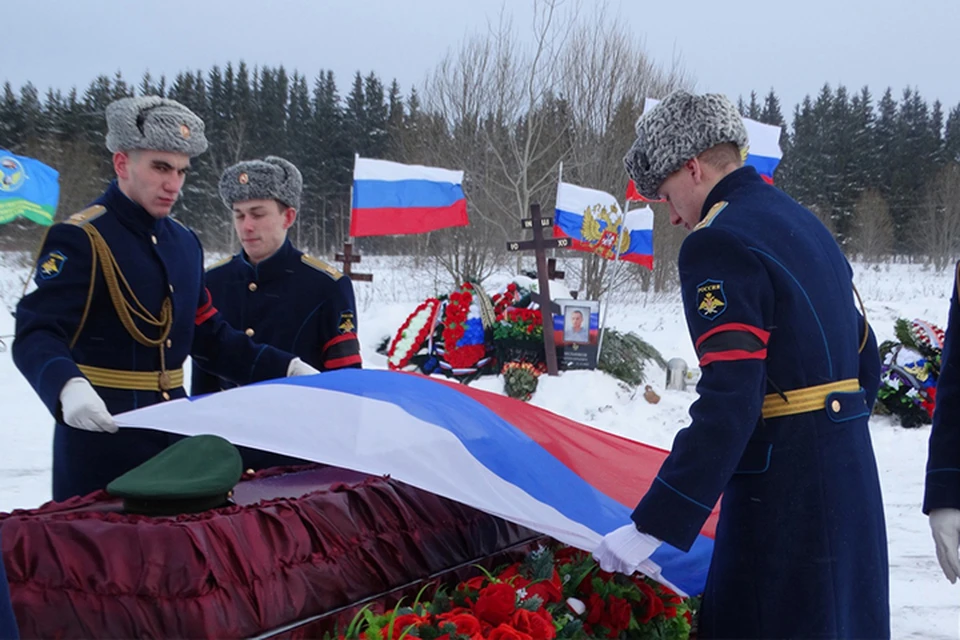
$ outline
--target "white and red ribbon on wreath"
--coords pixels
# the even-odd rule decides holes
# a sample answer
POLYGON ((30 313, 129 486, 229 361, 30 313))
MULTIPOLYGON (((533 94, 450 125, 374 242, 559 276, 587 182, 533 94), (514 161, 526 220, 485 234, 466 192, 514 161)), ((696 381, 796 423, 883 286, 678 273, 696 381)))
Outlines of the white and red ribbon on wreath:
POLYGON ((945 337, 944 331, 934 324, 918 319, 914 319, 911 324, 911 332, 916 340, 928 347, 937 351, 942 351, 945 337))
POLYGON ((392 370, 400 370, 407 366, 412 358, 432 336, 435 328, 438 315, 442 305, 439 299, 429 298, 416 308, 407 318, 395 335, 387 352, 388 362, 388 368, 392 370))

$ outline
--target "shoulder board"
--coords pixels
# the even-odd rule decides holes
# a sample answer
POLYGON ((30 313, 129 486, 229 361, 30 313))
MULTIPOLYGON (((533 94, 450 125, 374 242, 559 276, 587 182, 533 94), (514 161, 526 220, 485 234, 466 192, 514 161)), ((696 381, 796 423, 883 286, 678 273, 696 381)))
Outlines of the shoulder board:
POLYGON ((341 272, 327 263, 319 259, 303 253, 301 260, 303 263, 319 271, 325 272, 335 280, 340 279, 343 275, 341 272))
POLYGON ((716 217, 729 203, 726 201, 719 201, 711 207, 704 219, 697 224, 694 228, 694 231, 710 226, 713 221, 716 217))
POLYGON ((82 226, 104 214, 106 212, 106 208, 101 205, 94 205, 72 215, 64 222, 67 224, 78 226, 82 226))
POLYGON ((209 272, 223 266, 227 264, 233 260, 233 255, 228 257, 220 260, 207 267, 205 271, 209 272))

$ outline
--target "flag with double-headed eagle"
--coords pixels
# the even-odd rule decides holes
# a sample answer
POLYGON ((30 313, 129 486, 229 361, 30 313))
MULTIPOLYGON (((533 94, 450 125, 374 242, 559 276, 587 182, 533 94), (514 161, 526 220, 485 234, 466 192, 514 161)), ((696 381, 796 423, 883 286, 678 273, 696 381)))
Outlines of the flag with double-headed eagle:
POLYGON ((558 186, 554 224, 554 237, 568 237, 572 240, 571 247, 578 250, 591 252, 611 260, 618 259, 643 265, 652 269, 653 263, 653 211, 647 207, 624 211, 613 195, 603 191, 582 187, 561 181, 558 186))

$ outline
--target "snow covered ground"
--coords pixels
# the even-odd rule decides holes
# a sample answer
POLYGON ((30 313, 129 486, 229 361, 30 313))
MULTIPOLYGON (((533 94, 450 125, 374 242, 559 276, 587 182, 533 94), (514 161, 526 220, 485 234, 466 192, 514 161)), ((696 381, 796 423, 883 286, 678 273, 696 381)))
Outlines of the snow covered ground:
MULTIPOLYGON (((892 627, 894 638, 957 639, 960 610, 959 586, 948 584, 937 565, 926 518, 920 511, 929 427, 912 430, 901 429, 889 418, 875 417, 870 424, 882 480, 890 549, 892 627)), ((664 372, 654 369, 650 382, 663 399, 656 405, 647 404, 640 392, 625 387, 602 373, 568 372, 556 378, 542 377, 532 403, 594 427, 669 449, 675 432, 686 425, 693 392, 663 390, 664 372)), ((49 499, 52 425, 49 414, 14 366, 9 350, 0 353, 0 510, 34 507, 49 499)), ((449 290, 443 273, 405 260, 363 258, 363 270, 374 273, 374 282, 355 284, 365 366, 383 368, 386 359, 375 351, 382 337, 392 334, 418 303, 435 292, 449 290)), ((926 319, 945 328, 953 273, 937 273, 915 264, 855 265, 857 286, 866 304, 868 316, 880 340, 893 338, 893 322, 898 317, 926 319)), ((645 296, 637 293, 629 303, 611 304, 609 324, 622 331, 635 331, 659 349, 665 358, 680 357, 693 364, 696 360, 684 324, 678 295, 645 296)), ((0 305, 11 310, 20 296, 22 281, 30 268, 21 254, 0 254, 0 305)), ((13 333, 13 317, 4 310, 0 314, 0 338, 13 333)), ((490 376, 475 383, 478 388, 501 392, 502 380, 490 376)), ((495 287, 507 279, 492 279, 487 286, 495 287)))

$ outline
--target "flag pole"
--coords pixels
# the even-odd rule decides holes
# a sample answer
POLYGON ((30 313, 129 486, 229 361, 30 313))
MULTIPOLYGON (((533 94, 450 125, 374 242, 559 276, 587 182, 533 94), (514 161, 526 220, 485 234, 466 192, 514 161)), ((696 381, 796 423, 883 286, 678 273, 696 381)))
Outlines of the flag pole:
MULTIPOLYGON (((563 181, 563 162, 562 159, 559 163, 558 172, 558 183, 557 194, 559 194, 560 185, 563 181)), ((556 259, 557 255, 556 248, 551 249, 551 257, 556 259)), ((557 209, 555 200, 554 207, 554 213, 553 218, 556 219, 556 211, 557 209)), ((555 229, 552 233, 555 237, 556 232, 555 229)))
MULTIPOLYGON (((620 255, 621 251, 623 233, 626 226, 626 218, 627 208, 622 210, 620 225, 617 236, 617 245, 614 259, 615 265, 611 277, 611 288, 616 283, 621 265, 620 255)), ((600 325, 598 329, 599 337, 598 341, 597 358, 598 364, 602 353, 603 339, 603 332, 606 322, 606 318, 609 308, 610 297, 611 291, 608 289, 604 303, 604 307, 600 320, 600 325)), ((628 205, 630 201, 625 201, 628 205)))
POLYGON ((359 154, 355 152, 355 159, 353 175, 351 177, 351 183, 349 199, 350 215, 348 219, 347 234, 347 242, 352 244, 353 238, 351 234, 352 222, 352 214, 354 201, 353 199, 356 167, 359 159, 359 154))

